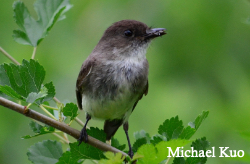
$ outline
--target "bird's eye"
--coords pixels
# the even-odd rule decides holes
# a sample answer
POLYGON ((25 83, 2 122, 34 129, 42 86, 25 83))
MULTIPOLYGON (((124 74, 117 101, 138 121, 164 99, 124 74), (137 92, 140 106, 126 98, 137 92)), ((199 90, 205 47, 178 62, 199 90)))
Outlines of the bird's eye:
POLYGON ((124 30, 124 35, 129 37, 133 35, 133 32, 130 30, 126 30, 125 32, 124 30))

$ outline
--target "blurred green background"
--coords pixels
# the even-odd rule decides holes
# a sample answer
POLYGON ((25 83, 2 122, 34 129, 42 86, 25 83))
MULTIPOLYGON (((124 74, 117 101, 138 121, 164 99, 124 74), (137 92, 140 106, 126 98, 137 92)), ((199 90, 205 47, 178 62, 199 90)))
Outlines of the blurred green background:
MULTIPOLYGON (((166 119, 177 115, 183 120, 185 125, 196 118, 203 110, 210 110, 209 116, 192 139, 206 137, 211 142, 211 146, 215 146, 218 154, 219 147, 228 147, 235 150, 245 150, 245 154, 250 152, 250 142, 240 136, 240 132, 249 131, 250 121, 250 10, 250 3, 246 0, 194 0, 190 1, 182 0, 137 0, 117 1, 113 0, 99 1, 71 1, 74 7, 66 13, 67 18, 54 26, 49 34, 38 47, 36 59, 43 65, 47 72, 45 82, 53 81, 57 92, 56 96, 62 101, 71 101, 76 102, 75 95, 75 82, 81 65, 94 48, 106 28, 115 22, 124 19, 133 19, 141 21, 152 27, 163 27, 167 29, 168 34, 153 41, 147 53, 150 66, 149 77, 149 94, 140 101, 130 118, 130 128, 129 132, 133 142, 133 132, 143 129, 151 135, 156 134, 158 126, 166 119)), ((0 106, 0 164, 23 164, 29 163, 26 154, 28 148, 35 143, 44 139, 56 139, 52 134, 22 141, 21 136, 32 133, 28 126, 30 119, 0 106)), ((0 45, 21 63, 23 58, 30 59, 33 47, 16 44, 12 37, 12 31, 18 28, 13 19, 12 0, 1 0, 0 11, 0 45)), ((217 157, 208 159, 208 164, 218 163, 237 164, 242 162, 217 157)), ((37 17, 33 8, 34 1, 23 0, 33 16, 37 17)), ((121 127, 115 137, 124 143, 128 143, 121 127)), ((89 126, 103 127, 103 122, 91 120, 89 126)), ((1 54, 0 54, 0 63, 11 62, 1 54)), ((85 119, 84 112, 81 112, 80 118, 85 119)), ((74 128, 82 128, 74 124, 74 128)))

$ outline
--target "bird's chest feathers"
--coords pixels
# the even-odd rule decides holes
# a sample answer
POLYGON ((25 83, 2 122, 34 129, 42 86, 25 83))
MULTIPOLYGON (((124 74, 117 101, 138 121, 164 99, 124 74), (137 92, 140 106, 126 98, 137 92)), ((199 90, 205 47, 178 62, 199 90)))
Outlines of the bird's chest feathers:
POLYGON ((107 72, 112 79, 115 84, 117 84, 118 88, 119 89, 123 89, 121 88, 128 89, 137 89, 133 87, 137 87, 144 81, 146 81, 148 72, 147 68, 145 65, 145 60, 147 59, 143 58, 142 59, 135 57, 131 57, 127 58, 120 60, 113 61, 112 67, 110 67, 109 68, 110 64, 107 69, 108 70, 107 72))
MULTIPOLYGON (((111 71, 112 77, 113 75, 113 80, 117 82, 118 83, 126 85, 132 85, 140 80, 145 80, 145 76, 147 79, 148 70, 146 69, 148 69, 145 62, 147 62, 145 54, 146 52, 147 51, 143 48, 144 49, 138 49, 132 52, 126 53, 122 53, 118 56, 120 57, 116 57, 116 60, 112 60, 107 62, 108 64, 108 68, 106 69, 113 69, 113 71, 111 71)), ((117 53, 118 49, 117 51, 115 47, 113 51, 115 53, 117 53)))

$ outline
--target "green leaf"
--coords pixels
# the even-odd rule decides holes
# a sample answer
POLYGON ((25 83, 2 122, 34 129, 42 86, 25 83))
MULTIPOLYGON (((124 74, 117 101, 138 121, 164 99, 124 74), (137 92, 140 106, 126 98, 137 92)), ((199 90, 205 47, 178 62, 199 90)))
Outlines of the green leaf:
POLYGON ((186 140, 174 139, 176 140, 164 141, 163 141, 159 143, 155 146, 157 148, 157 152, 158 152, 157 156, 160 161, 162 161, 168 158, 166 157, 169 155, 171 156, 172 155, 169 151, 170 147, 173 152, 175 152, 177 148, 179 148, 183 147, 191 142, 192 141, 186 140))
POLYGON ((183 139, 187 139, 187 140, 191 138, 195 133, 198 129, 203 121, 205 120, 209 113, 209 111, 203 111, 202 114, 201 114, 196 118, 194 122, 191 122, 187 125, 189 125, 188 127, 184 128, 179 137, 179 138, 183 139))
POLYGON ((62 111, 64 116, 69 116, 70 118, 70 120, 74 120, 74 118, 78 115, 77 111, 78 113, 78 108, 76 104, 72 103, 67 103, 65 107, 64 107, 62 111))
MULTIPOLYGON (((100 160, 101 158, 105 158, 102 151, 88 144, 84 143, 78 146, 78 142, 74 142, 76 143, 70 143, 70 149, 72 156, 72 158, 77 159, 91 159, 100 160)), ((92 127, 89 129, 87 129, 88 136, 89 135, 103 142, 105 142, 106 138, 106 135, 103 130, 101 130, 97 128, 92 127)))
POLYGON ((46 83, 43 87, 47 88, 47 95, 44 97, 37 101, 36 102, 37 104, 41 104, 45 102, 46 101, 50 101, 55 95, 55 88, 52 82, 48 82, 50 83, 46 83))
POLYGON ((187 140, 191 138, 194 134, 196 131, 196 129, 192 128, 189 126, 187 126, 187 127, 183 129, 182 133, 180 134, 179 138, 183 139, 187 139, 187 140))
POLYGON ((133 152, 137 152, 138 148, 143 145, 147 143, 150 143, 150 137, 148 133, 147 133, 143 130, 142 130, 138 132, 134 132, 134 136, 136 140, 133 145, 132 148, 133 152))
POLYGON ((173 164, 185 164, 185 160, 184 157, 176 157, 175 159, 174 157, 173 164))
POLYGON ((102 130, 100 130, 100 129, 96 127, 97 128, 91 127, 89 128, 91 129, 87 129, 87 131, 88 135, 89 135, 103 142, 106 142, 106 133, 102 130))
POLYGON ((55 164, 62 155, 63 153, 61 143, 56 141, 46 140, 42 142, 39 142, 29 148, 27 153, 28 157, 28 158, 32 163, 37 164, 55 164))
POLYGON ((43 67, 36 61, 31 59, 30 61, 24 60, 23 59, 22 65, 18 66, 11 63, 10 64, 6 64, 0 65, 0 91, 9 96, 23 101, 24 100, 29 103, 34 103, 40 104, 53 98, 55 94, 55 87, 54 87, 52 82, 48 83, 43 86, 42 85, 43 82, 45 77, 45 71, 43 67))
POLYGON ((175 151, 177 147, 182 147, 186 145, 192 141, 185 140, 181 140, 177 139, 179 140, 162 141, 155 146, 152 144, 145 144, 140 147, 137 152, 138 154, 143 156, 143 158, 138 159, 138 163, 140 164, 144 164, 159 163, 166 159, 167 159, 168 153, 168 147, 170 147, 172 151, 175 151))
MULTIPOLYGON (((204 152, 204 157, 188 157, 186 161, 186 163, 191 164, 197 164, 197 163, 201 164, 205 164, 207 160, 207 158, 205 154, 206 154, 206 151, 210 144, 206 139, 204 136, 203 138, 195 140, 196 141, 192 142, 191 147, 192 147, 199 152, 201 149, 201 152, 204 152)), ((200 156, 200 153, 199 154, 200 156)))
POLYGON ((150 137, 148 133, 147 133, 143 130, 135 132, 134 131, 134 136, 136 140, 142 138, 146 138, 149 142, 150 138, 150 137))
POLYGON ((158 135, 155 135, 155 137, 154 135, 150 141, 150 143, 154 144, 155 145, 160 142, 164 140, 165 140, 167 139, 163 137, 165 136, 158 135))
POLYGON ((8 85, 2 86, 0 84, 0 91, 7 95, 8 96, 9 96, 16 99, 23 100, 24 100, 24 98, 13 90, 11 87, 7 86, 8 85))
POLYGON ((173 117, 169 120, 170 119, 165 120, 163 124, 159 126, 158 131, 158 133, 166 137, 167 139, 168 140, 175 139, 179 138, 178 137, 181 133, 183 129, 183 122, 180 120, 179 119, 177 115, 175 118, 173 117))
POLYGON ((38 100, 45 97, 46 95, 47 97, 47 93, 48 91, 46 87, 42 87, 41 91, 37 93, 33 92, 29 93, 28 97, 26 98, 26 102, 31 103, 33 103, 38 100))
POLYGON ((45 76, 45 71, 43 67, 36 61, 31 59, 30 61, 24 60, 23 59, 22 65, 18 66, 11 63, 9 64, 4 64, 2 65, 2 69, 4 69, 5 73, 1 74, 0 76, 6 80, 2 81, 0 85, 4 86, 7 85, 12 88, 15 92, 22 96, 22 97, 27 98, 30 93, 33 92, 37 93, 40 92, 41 86, 45 76))
POLYGON ((82 144, 78 146, 78 142, 74 142, 76 143, 72 143, 68 144, 70 145, 70 150, 72 158, 75 159, 79 160, 82 159, 86 159, 99 160, 103 158, 105 158, 105 156, 104 156, 102 151, 88 144, 84 143, 82 143, 82 144))
POLYGON ((122 164, 125 158, 125 156, 121 156, 123 155, 121 153, 117 153, 115 154, 112 152, 107 152, 103 154, 107 157, 107 159, 103 159, 98 162, 100 164, 122 164))
POLYGON ((23 136, 22 139, 27 139, 31 138, 45 134, 52 133, 55 131, 55 128, 47 125, 43 126, 33 121, 31 121, 29 125, 31 129, 31 130, 36 134, 32 136, 30 135, 23 136))
POLYGON ((125 149, 126 145, 127 144, 120 145, 119 141, 116 139, 112 137, 111 140, 111 146, 112 146, 122 151, 125 149))
POLYGON ((77 159, 72 158, 71 153, 70 151, 67 151, 63 153, 61 157, 60 157, 58 162, 55 164, 80 164, 83 162, 81 161, 80 161, 77 159))
POLYGON ((137 139, 134 143, 132 147, 133 152, 137 152, 138 148, 142 146, 143 145, 148 143, 147 140, 147 138, 141 138, 137 139))
POLYGON ((153 144, 147 144, 143 145, 139 148, 137 152, 138 154, 143 156, 143 158, 138 159, 138 162, 136 163, 141 164, 156 164, 160 162, 162 162, 158 159, 157 158, 157 151, 153 144))
POLYGON ((202 114, 201 114, 196 118, 194 122, 190 122, 189 125, 191 127, 197 130, 201 124, 207 117, 209 113, 209 111, 203 111, 202 114))
POLYGON ((5 66, 6 65, 2 64, 0 66, 0 85, 2 86, 6 86, 4 85, 10 86, 10 84, 6 69, 5 70, 5 66))
POLYGON ((14 2, 13 6, 14 12, 14 19, 18 26, 19 26, 20 30, 14 30, 13 33, 14 40, 21 44, 34 46, 35 47, 43 40, 56 22, 61 20, 65 18, 65 17, 64 13, 70 9, 73 6, 69 4, 69 0, 37 0, 34 5, 34 8, 37 13, 38 17, 38 20, 35 20, 30 14, 23 2, 19 1, 14 2))

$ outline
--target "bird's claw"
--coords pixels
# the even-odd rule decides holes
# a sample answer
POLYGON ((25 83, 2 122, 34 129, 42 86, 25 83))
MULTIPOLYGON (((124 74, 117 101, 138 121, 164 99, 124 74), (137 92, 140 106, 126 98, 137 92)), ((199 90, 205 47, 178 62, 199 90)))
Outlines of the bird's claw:
POLYGON ((133 159, 134 154, 132 150, 129 150, 128 154, 132 160, 132 157, 133 159))
POLYGON ((78 146, 83 142, 87 143, 88 141, 88 135, 86 129, 87 128, 83 128, 81 131, 80 136, 78 140, 79 142, 78 146))

